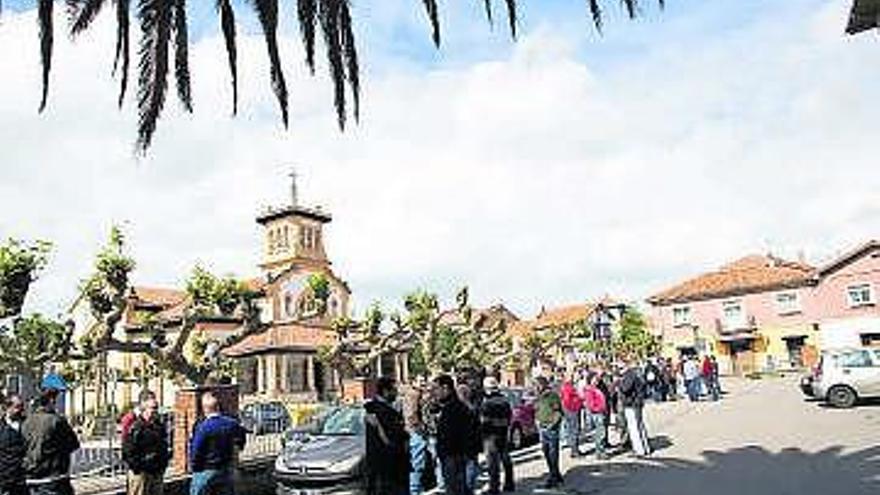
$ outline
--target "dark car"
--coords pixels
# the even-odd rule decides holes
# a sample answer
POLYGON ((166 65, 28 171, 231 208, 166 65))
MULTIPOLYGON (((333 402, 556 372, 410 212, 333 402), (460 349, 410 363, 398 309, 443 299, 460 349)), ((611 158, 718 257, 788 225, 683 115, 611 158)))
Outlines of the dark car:
POLYGON ((513 412, 510 431, 510 442, 512 450, 517 450, 527 445, 537 439, 538 435, 538 431, 535 419, 535 413, 534 400, 525 389, 519 388, 507 388, 500 391, 508 400, 512 408, 513 412))
POLYGON ((273 433, 281 433, 285 431, 289 428, 291 423, 289 414, 286 407, 281 402, 267 402, 263 403, 254 403, 244 406, 241 412, 241 420, 244 427, 251 432, 258 435, 273 433))
POLYGON ((363 489, 363 465, 366 452, 363 408, 358 406, 341 406, 330 410, 314 422, 285 434, 284 447, 275 464, 275 476, 277 483, 277 493, 287 495, 305 495, 339 493, 360 493, 363 489))

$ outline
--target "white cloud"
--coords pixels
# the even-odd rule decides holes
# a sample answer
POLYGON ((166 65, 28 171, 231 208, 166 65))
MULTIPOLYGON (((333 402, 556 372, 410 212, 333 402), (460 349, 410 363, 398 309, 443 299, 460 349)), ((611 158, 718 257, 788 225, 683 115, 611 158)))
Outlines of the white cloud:
POLYGON ((291 130, 280 129, 260 37, 240 38, 241 114, 233 120, 222 41, 210 36, 193 47, 195 115, 181 115, 173 91, 149 158, 133 159, 134 85, 122 113, 115 111, 116 83, 109 77, 113 27, 103 18, 96 32, 73 46, 59 35, 49 111, 36 115, 39 86, 37 38, 33 14, 6 16, 0 34, 4 72, 0 104, 0 144, 3 180, 0 185, 0 236, 49 238, 57 242, 53 263, 36 289, 34 306, 55 309, 72 297, 75 283, 88 272, 92 256, 112 223, 127 221, 142 282, 175 284, 195 261, 242 274, 255 273, 259 231, 252 218, 260 205, 285 200, 288 163, 301 168, 305 200, 326 204, 336 217, 327 235, 337 271, 351 283, 361 304, 376 298, 395 301, 403 292, 420 286, 450 294, 460 283, 469 283, 479 303, 501 299, 526 316, 543 304, 573 302, 608 292, 638 299, 681 277, 749 252, 773 248, 791 256, 800 249, 819 257, 880 233, 875 125, 880 105, 875 96, 880 69, 873 63, 880 48, 872 36, 847 40, 839 34, 844 8, 832 5, 804 17, 745 25, 735 33, 694 46, 665 41, 601 72, 582 62, 570 39, 538 25, 504 57, 429 71, 389 66, 367 73, 362 124, 341 136, 336 130, 327 80, 307 76, 296 39, 281 43, 291 90, 291 130))

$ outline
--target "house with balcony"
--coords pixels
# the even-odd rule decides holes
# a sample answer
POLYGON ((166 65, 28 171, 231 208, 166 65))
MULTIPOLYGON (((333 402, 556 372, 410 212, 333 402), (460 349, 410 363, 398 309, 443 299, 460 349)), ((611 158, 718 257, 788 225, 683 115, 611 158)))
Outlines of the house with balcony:
POLYGON ((788 261, 772 255, 751 255, 679 283, 648 298, 654 332, 662 339, 664 356, 675 357, 691 354, 713 354, 717 356, 721 373, 744 374, 759 371, 799 367, 804 365, 804 356, 814 355, 819 343, 818 328, 808 311, 814 285, 816 269, 803 261, 788 261))

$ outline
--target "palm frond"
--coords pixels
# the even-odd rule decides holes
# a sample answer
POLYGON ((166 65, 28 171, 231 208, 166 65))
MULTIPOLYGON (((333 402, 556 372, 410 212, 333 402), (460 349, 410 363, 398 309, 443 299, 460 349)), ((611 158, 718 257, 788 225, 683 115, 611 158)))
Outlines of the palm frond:
POLYGON ((217 0, 217 8, 219 12, 222 30, 226 48, 233 92, 233 115, 237 115, 237 102, 238 98, 237 81, 237 58, 236 35, 234 12, 230 0, 217 0))
POLYGON ((128 80, 130 53, 129 29, 130 25, 129 14, 130 0, 116 0, 117 36, 115 55, 113 69, 115 75, 121 57, 120 91, 118 97, 118 105, 121 109, 126 92, 128 80))
POLYGON ((156 128, 157 122, 164 105, 168 85, 167 78, 169 67, 168 53, 172 26, 172 0, 140 0, 138 16, 141 24, 141 38, 140 45, 138 105, 139 109, 139 118, 137 148, 141 151, 146 151, 149 147, 156 128))
POLYGON ((638 0, 622 0, 626 8, 628 16, 632 19, 635 19, 638 9, 638 0))
POLYGON ((100 12, 105 3, 105 0, 67 0, 68 8, 71 18, 70 34, 75 37, 88 28, 100 12))
POLYGON ((53 12, 54 0, 38 0, 38 11, 39 31, 42 69, 42 92, 39 112, 42 112, 45 108, 47 101, 53 44, 53 12))
POLYGON ((312 74, 315 72, 315 64, 314 60, 316 27, 318 11, 317 0, 297 0, 297 10, 299 26, 302 39, 306 53, 306 62, 312 74))
POLYGON ((174 28, 175 36, 174 40, 175 46, 175 77, 178 96, 184 108, 187 112, 192 113, 193 109, 192 104, 191 77, 189 68, 188 51, 188 37, 186 11, 186 5, 185 0, 173 0, 173 10, 174 28))
POLYGON ((351 90, 353 103, 353 114, 356 122, 359 121, 360 93, 359 70, 359 65, 352 20, 350 9, 349 0, 342 0, 340 11, 340 32, 343 51, 348 79, 351 90))
POLYGON ((588 0, 590 12, 595 26, 597 30, 601 35, 602 32, 602 13, 600 5, 598 0, 588 0))
POLYGON ((511 33, 511 38, 516 39, 517 35, 517 31, 516 26, 518 18, 517 13, 517 9, 516 0, 505 0, 506 2, 508 17, 509 25, 511 33))
POLYGON ((340 19, 339 13, 342 0, 319 0, 319 16, 326 48, 331 79, 334 86, 334 103, 337 113, 337 119, 340 129, 344 129, 346 117, 345 80, 346 76, 345 71, 343 48, 341 41, 339 25, 340 19))
POLYGON ((277 0, 253 0, 253 4, 258 16, 264 35, 270 62, 270 66, 271 78, 273 90, 278 100, 282 114, 282 118, 285 128, 288 124, 288 95, 280 60, 277 39, 278 5, 277 0))
POLYGON ((491 0, 484 0, 484 7, 488 23, 492 26, 494 24, 491 0))
POLYGON ((435 46, 439 48, 441 42, 439 18, 437 0, 422 0, 427 13, 432 29, 432 38, 435 46))

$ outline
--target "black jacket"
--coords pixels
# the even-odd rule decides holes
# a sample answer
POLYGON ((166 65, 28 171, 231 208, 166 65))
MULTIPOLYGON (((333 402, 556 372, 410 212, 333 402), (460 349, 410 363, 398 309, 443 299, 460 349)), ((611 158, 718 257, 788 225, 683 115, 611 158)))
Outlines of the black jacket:
POLYGON ((646 383, 640 370, 634 366, 625 371, 620 381, 619 389, 622 396, 622 400, 623 406, 628 408, 633 407, 643 407, 646 389, 646 383))
POLYGON ((123 460, 128 465, 130 470, 136 474, 144 473, 156 475, 160 475, 164 473, 170 459, 169 450, 165 426, 162 421, 155 419, 151 421, 146 421, 141 418, 137 418, 132 425, 128 433, 124 438, 122 449, 123 460))
POLYGON ((440 413, 437 419, 437 453, 440 458, 451 456, 468 456, 472 450, 472 442, 469 437, 473 427, 473 420, 474 416, 468 407, 456 397, 452 397, 441 405, 440 413))
POLYGON ((24 465, 26 473, 28 479, 42 479, 68 476, 70 467, 70 455, 80 447, 79 442, 74 432, 66 420, 58 414, 42 409, 37 409, 26 418, 21 427, 21 432, 26 442, 27 452, 24 465))
POLYGON ((366 467, 369 474, 389 478, 399 477, 402 483, 407 479, 410 469, 409 444, 409 436, 405 429, 402 414, 385 402, 375 398, 364 405, 365 412, 376 417, 386 438, 382 438, 377 428, 368 422, 366 426, 366 467))
POLYGON ((0 491, 11 488, 23 486, 25 482, 25 473, 23 463, 26 452, 26 446, 24 438, 20 432, 8 425, 4 419, 0 416, 0 491))
POLYGON ((481 425, 484 442, 494 448, 499 450, 506 448, 508 439, 509 430, 512 418, 512 408, 509 402, 505 396, 498 392, 494 392, 487 395, 484 400, 481 409, 481 425))

